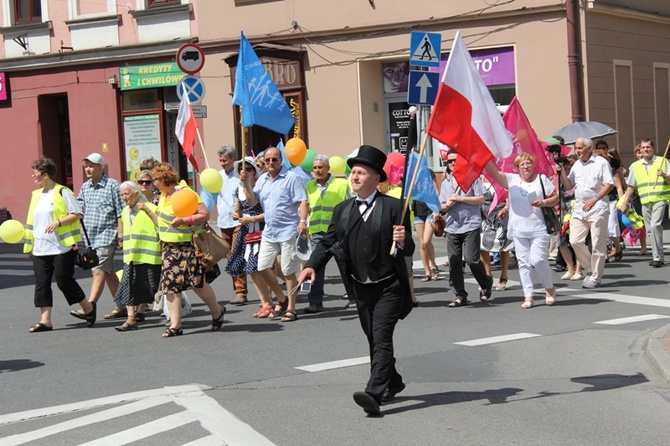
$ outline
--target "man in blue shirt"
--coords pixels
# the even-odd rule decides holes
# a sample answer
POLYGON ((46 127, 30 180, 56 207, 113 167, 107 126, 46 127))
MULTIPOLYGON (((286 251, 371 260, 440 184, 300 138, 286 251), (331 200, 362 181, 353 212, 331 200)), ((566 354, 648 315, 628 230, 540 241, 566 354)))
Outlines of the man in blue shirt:
POLYGON ((269 283, 277 280, 272 268, 277 256, 281 254, 281 269, 286 279, 286 285, 289 296, 282 301, 278 298, 279 302, 270 315, 270 318, 276 318, 286 309, 282 322, 294 321, 298 318, 295 307, 297 298, 297 282, 296 273, 300 268, 300 261, 297 255, 297 236, 307 233, 308 204, 305 190, 296 174, 282 167, 282 156, 280 150, 273 147, 265 150, 265 159, 267 170, 258 180, 252 194, 247 196, 251 207, 260 202, 264 210, 265 222, 258 259, 258 270, 269 283))
MULTIPOLYGON (((92 246, 96 251, 99 258, 99 265, 92 269, 93 279, 89 299, 90 303, 96 303, 99 299, 106 284, 113 297, 116 293, 119 281, 115 273, 114 258, 117 246, 122 245, 121 216, 124 205, 121 198, 119 182, 108 177, 104 170, 105 162, 103 157, 97 153, 93 153, 82 159, 85 173, 88 179, 82 186, 77 199, 84 215, 83 222, 92 246)), ((125 318, 127 314, 126 309, 117 306, 112 312, 105 315, 105 319, 116 318, 125 318)), ((80 311, 72 311, 71 315, 81 318, 86 318, 80 311)), ((82 240, 86 243, 85 235, 82 240)))
MULTIPOLYGON (((221 168, 220 173, 223 179, 223 186, 217 197, 217 211, 218 213, 217 224, 221 230, 222 238, 227 241, 232 247, 234 244, 234 239, 239 231, 240 225, 238 221, 232 219, 232 214, 237 212, 236 205, 236 196, 235 192, 240 185, 240 180, 235 176, 234 163, 238 157, 237 149, 229 145, 224 145, 217 151, 221 168)), ((233 276, 233 285, 234 291, 237 297, 229 303, 235 305, 244 305, 247 301, 247 279, 246 275, 233 276)))

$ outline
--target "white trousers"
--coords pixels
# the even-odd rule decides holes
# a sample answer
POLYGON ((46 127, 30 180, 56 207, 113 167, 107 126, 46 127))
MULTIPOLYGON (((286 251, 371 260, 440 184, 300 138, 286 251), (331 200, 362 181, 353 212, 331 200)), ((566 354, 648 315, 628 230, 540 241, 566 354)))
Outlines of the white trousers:
POLYGON ((525 298, 532 298, 534 293, 533 280, 531 276, 531 270, 534 268, 544 288, 549 289, 553 288, 552 274, 548 259, 548 248, 551 237, 548 233, 538 236, 527 237, 517 236, 513 237, 520 278, 525 298))
POLYGON ((598 215, 594 215, 587 218, 580 216, 573 215, 570 221, 570 242, 582 267, 592 272, 591 280, 601 284, 604 268, 606 263, 608 231, 609 212, 598 215), (591 252, 586 244, 586 239, 589 232, 591 236, 591 252))

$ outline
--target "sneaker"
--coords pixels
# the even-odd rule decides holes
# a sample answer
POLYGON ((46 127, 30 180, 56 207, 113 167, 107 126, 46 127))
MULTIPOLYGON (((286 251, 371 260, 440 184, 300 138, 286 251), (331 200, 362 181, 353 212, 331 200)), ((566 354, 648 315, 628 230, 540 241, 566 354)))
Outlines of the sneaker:
POLYGON ((574 274, 568 271, 569 272, 564 273, 560 278, 563 280, 569 280, 573 279, 574 274))
POLYGON ((303 309, 303 312, 307 314, 314 314, 319 313, 324 311, 324 307, 321 305, 311 305, 303 309))
POLYGON ((357 303, 355 301, 351 301, 345 305, 345 309, 353 309, 357 308, 357 303))
POLYGON ((583 280, 584 279, 584 275, 579 273, 574 273, 570 279, 571 280, 575 280, 575 281, 579 280, 583 280))
POLYGON ((587 289, 595 289, 600 287, 601 286, 600 283, 599 283, 595 281, 590 278, 587 278, 583 283, 582 288, 587 289))

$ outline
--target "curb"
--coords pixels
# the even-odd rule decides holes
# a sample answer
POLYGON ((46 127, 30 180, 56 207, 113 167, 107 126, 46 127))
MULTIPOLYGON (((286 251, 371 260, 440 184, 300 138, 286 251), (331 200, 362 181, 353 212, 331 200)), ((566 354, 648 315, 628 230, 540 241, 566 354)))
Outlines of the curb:
POLYGON ((667 335, 669 342, 670 340, 670 325, 666 325, 652 332, 645 346, 644 351, 647 359, 655 370, 667 381, 670 382, 670 355, 665 347, 665 339, 667 335))

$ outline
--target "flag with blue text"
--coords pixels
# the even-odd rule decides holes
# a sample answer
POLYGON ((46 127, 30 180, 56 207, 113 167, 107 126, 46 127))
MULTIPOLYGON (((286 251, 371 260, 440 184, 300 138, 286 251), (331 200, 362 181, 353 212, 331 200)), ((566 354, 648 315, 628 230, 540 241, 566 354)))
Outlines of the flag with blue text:
POLYGON ((295 120, 284 98, 271 78, 250 44, 241 31, 240 36, 240 47, 235 77, 235 86, 233 95, 232 104, 241 106, 243 128, 257 125, 269 129, 280 134, 286 135, 295 124, 295 120))

